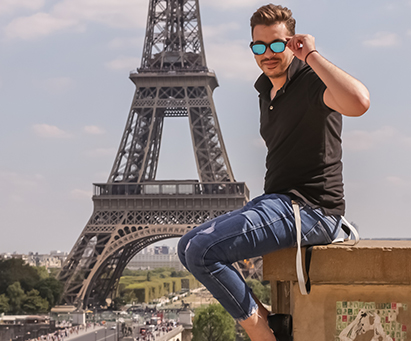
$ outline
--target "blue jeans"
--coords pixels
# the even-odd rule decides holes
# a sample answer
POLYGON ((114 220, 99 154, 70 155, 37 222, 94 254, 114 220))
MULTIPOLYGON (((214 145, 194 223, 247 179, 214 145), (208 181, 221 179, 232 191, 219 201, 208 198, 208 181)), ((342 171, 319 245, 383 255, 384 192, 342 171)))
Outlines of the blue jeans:
MULTIPOLYGON (((186 234, 180 240, 178 246, 178 254, 181 262, 211 293, 236 320, 244 320, 251 316, 257 309, 257 305, 251 294, 251 290, 246 284, 243 278, 232 265, 237 261, 264 255, 277 250, 296 246, 296 239, 295 220, 290 196, 275 194, 266 194, 257 197, 248 203, 241 209, 222 215, 197 227, 186 234)), ((312 245, 329 244, 338 235, 341 225, 341 216, 324 216, 320 209, 313 209, 302 201, 298 201, 300 208, 302 231, 302 245, 312 245)))

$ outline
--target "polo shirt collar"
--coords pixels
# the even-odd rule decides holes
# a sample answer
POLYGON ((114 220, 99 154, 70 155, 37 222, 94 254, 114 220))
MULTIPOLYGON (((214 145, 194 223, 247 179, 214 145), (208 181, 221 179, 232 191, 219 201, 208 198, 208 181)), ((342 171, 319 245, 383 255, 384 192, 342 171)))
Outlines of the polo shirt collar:
MULTIPOLYGON (((283 86, 283 89, 287 89, 286 88, 291 79, 301 70, 306 66, 306 64, 298 58, 294 57, 291 63, 288 68, 287 73, 287 77, 286 81, 283 86)), ((272 84, 269 78, 263 73, 262 73, 257 80, 254 85, 255 89, 261 94, 262 94, 272 89, 272 84)))

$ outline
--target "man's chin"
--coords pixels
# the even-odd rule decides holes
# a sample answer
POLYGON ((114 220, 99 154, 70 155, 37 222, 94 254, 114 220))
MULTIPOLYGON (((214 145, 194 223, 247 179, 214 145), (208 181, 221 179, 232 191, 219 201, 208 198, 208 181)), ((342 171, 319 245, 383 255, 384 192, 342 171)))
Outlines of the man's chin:
POLYGON ((263 71, 266 76, 270 78, 276 78, 280 77, 282 73, 275 69, 264 69, 263 71))

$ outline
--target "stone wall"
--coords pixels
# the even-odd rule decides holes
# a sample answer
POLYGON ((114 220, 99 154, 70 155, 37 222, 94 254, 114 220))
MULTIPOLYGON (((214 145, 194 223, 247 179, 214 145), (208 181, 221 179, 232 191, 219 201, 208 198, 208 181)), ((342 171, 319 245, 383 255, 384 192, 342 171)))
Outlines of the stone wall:
POLYGON ((391 341, 402 341, 411 340, 411 260, 411 241, 378 241, 368 240, 352 246, 342 244, 314 247, 310 273, 312 288, 308 296, 301 295, 297 281, 295 262, 296 249, 283 250, 264 256, 264 278, 271 281, 273 312, 292 313, 294 322, 294 341, 305 341, 309 339, 320 341, 368 341, 372 340, 391 341))

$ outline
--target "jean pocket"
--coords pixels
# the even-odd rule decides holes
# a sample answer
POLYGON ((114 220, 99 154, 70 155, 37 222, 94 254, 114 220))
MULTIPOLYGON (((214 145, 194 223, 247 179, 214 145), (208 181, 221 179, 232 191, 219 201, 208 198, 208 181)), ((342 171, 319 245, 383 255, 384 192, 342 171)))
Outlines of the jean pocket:
POLYGON ((313 245, 324 245, 332 243, 332 239, 327 231, 327 230, 319 220, 308 232, 302 235, 302 246, 313 245))

